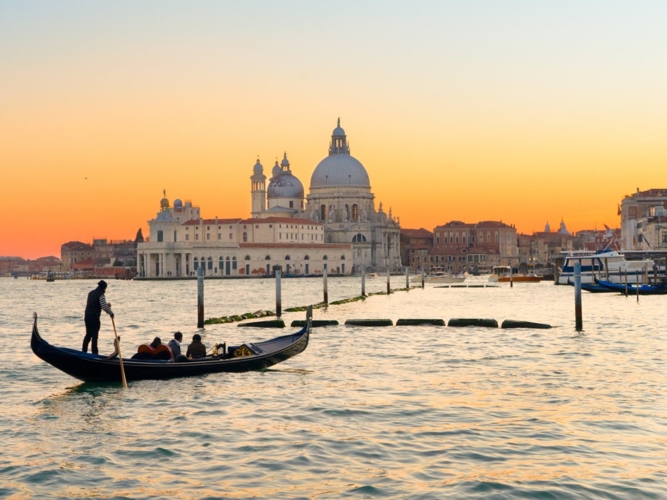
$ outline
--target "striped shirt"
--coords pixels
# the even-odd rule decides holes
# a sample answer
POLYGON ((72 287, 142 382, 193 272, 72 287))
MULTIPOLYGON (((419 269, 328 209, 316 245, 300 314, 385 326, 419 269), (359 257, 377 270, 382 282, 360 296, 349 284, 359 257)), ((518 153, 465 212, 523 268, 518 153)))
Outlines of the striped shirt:
POLYGON ((114 314, 109 306, 106 301, 105 296, 103 293, 100 297, 99 302, 102 309, 103 310, 110 315, 114 314))

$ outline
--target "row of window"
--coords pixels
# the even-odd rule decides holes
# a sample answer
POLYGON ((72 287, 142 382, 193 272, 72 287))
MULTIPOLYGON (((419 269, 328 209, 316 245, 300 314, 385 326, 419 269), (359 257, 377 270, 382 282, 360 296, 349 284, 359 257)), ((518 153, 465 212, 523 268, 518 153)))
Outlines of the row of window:
MULTIPOLYGON (((219 260, 222 264, 223 261, 232 261, 235 267, 236 255, 231 258, 228 256, 225 258, 219 256, 219 260)), ((205 258, 207 257, 194 257, 192 262, 205 261, 213 261, 212 257, 205 258)), ((290 255, 286 255, 283 259, 288 261, 292 259, 290 255)), ((247 261, 252 260, 250 256, 246 255, 243 259, 247 261)), ((264 260, 272 260, 271 255, 266 255, 264 260)), ((328 260, 328 255, 323 255, 321 260, 328 260)), ((310 260, 309 255, 305 255, 303 260, 310 260)), ((345 255, 341 255, 339 260, 346 260, 345 255)))
POLYGON ((453 255, 442 256, 438 255, 432 256, 421 257, 420 255, 414 255, 410 258, 414 262, 426 261, 433 262, 465 262, 463 261, 472 262, 487 262, 487 255, 483 254, 470 254, 466 255, 452 256, 453 255))

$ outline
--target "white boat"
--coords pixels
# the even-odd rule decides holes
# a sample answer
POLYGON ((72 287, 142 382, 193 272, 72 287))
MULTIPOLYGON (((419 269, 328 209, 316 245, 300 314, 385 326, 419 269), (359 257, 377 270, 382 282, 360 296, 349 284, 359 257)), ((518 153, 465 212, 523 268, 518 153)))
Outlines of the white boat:
MULTIPOLYGON (((461 283, 465 281, 467 274, 454 275, 450 273, 446 272, 444 268, 432 267, 430 273, 424 277, 424 283, 461 283)), ((422 278, 421 275, 416 275, 411 278, 411 282, 421 282, 422 278)))
POLYGON ((593 284, 596 278, 619 284, 623 283, 650 282, 654 282, 659 276, 660 270, 653 260, 649 259, 635 260, 627 260, 623 254, 613 250, 604 250, 602 251, 572 251, 565 254, 563 265, 558 268, 556 284, 568 284, 574 281, 574 267, 577 262, 581 265, 581 284, 593 284))

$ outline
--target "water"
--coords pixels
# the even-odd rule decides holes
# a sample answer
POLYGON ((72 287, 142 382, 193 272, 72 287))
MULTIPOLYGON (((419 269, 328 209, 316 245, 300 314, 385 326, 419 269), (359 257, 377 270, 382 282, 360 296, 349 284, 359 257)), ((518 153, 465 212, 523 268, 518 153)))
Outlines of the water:
MULTIPOLYGON (((92 281, 35 281, 0 278, 0 325, 5 341, 0 357, 0 442, 0 497, 13 498, 372 498, 508 498, 594 498, 617 499, 667 498, 667 454, 665 297, 626 297, 610 294, 583 294, 584 332, 574 331, 574 289, 545 283, 465 289, 428 287, 316 310, 315 319, 338 319, 341 326, 314 330, 307 350, 293 359, 262 372, 130 383, 126 391, 119 385, 82 384, 36 358, 28 347, 33 311, 39 312, 40 333, 53 344, 79 347, 84 334, 82 312, 92 281), (514 330, 420 326, 363 328, 342 326, 348 318, 418 318, 465 317, 528 320, 555 325, 551 330, 514 330)), ((165 342, 177 329, 188 339, 196 330, 196 281, 170 283, 111 281, 107 293, 126 352, 159 334, 165 342)), ((275 283, 271 280, 206 281, 206 318, 275 308, 275 283)), ((322 284, 320 279, 283 279, 283 309, 322 301, 322 284)), ((265 340, 283 331, 244 329, 228 324, 206 327, 203 343, 265 340)), ((329 301, 360 295, 359 278, 329 278, 329 301)), ((110 353, 113 335, 109 317, 103 314, 99 351, 110 353)), ((386 290, 385 278, 367 279, 367 292, 386 290)), ((287 325, 305 313, 284 313, 287 325)), ((404 277, 392 277, 392 287, 405 287, 404 277)))

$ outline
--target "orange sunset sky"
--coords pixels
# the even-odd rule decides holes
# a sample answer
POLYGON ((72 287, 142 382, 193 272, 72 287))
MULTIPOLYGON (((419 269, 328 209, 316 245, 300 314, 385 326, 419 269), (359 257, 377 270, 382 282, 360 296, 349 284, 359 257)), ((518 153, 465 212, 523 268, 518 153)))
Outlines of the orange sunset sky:
POLYGON ((60 244, 73 240, 91 242, 92 238, 130 239, 156 215, 164 188, 169 199, 193 200, 205 217, 250 217, 250 175, 258 155, 267 171, 286 150, 293 172, 308 190, 313 169, 326 155, 331 133, 339 116, 354 155, 367 168, 376 202, 400 218, 402 228, 432 228, 450 221, 503 220, 526 234, 542 230, 548 221, 554 230, 563 218, 570 231, 620 225, 616 204, 637 189, 667 188, 667 38, 665 1, 361 1, 208 1, 20 2, 0 0, 0 183, 4 208, 0 212, 0 254, 32 258, 60 254, 60 244))

